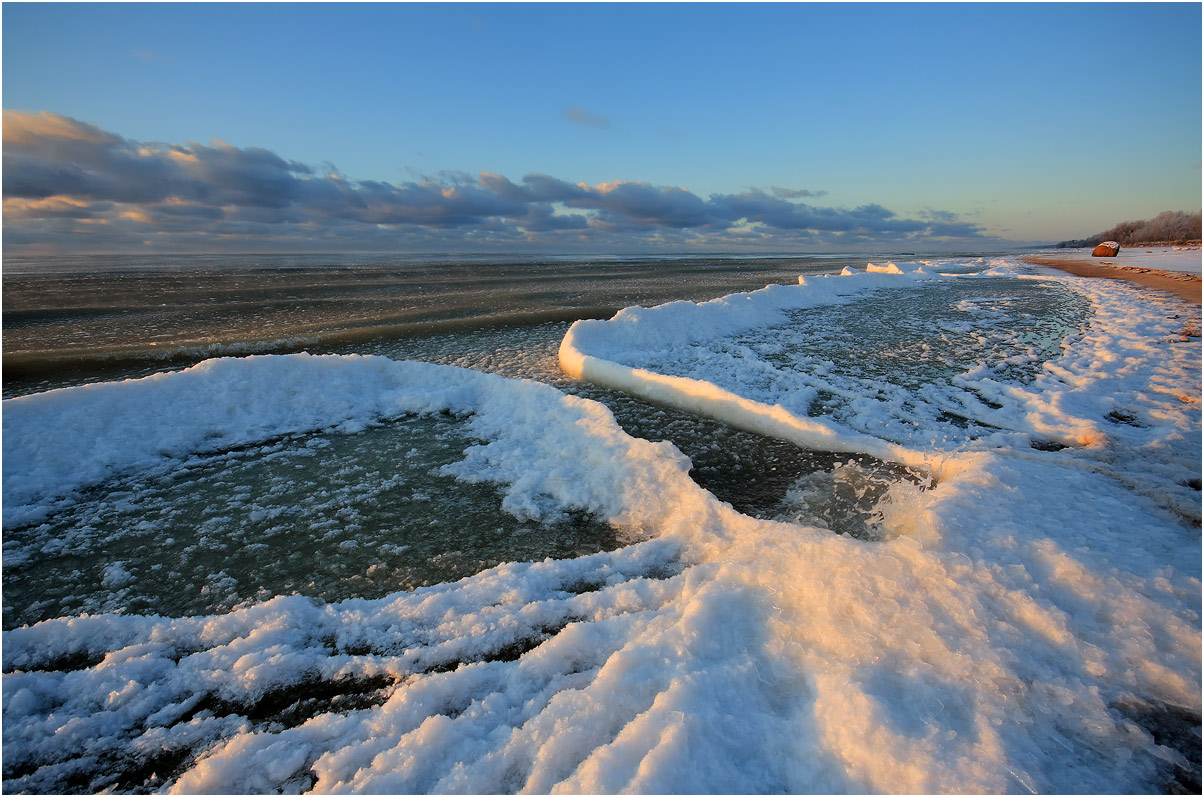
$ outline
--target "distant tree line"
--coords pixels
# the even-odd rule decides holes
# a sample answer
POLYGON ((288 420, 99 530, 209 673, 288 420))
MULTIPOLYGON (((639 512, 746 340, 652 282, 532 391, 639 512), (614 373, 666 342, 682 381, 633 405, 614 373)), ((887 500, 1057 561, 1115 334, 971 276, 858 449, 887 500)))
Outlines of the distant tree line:
POLYGON ((1083 239, 1066 241, 1056 244, 1060 248, 1070 248, 1092 246, 1104 241, 1114 241, 1124 246, 1172 245, 1201 241, 1201 212, 1189 213, 1182 211, 1164 211, 1152 219, 1143 221, 1125 221, 1104 232, 1083 239))

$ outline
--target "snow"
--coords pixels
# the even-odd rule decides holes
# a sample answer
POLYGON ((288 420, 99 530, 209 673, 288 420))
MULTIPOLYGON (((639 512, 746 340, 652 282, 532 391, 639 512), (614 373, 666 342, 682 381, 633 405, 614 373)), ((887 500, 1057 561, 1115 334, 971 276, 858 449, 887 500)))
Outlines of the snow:
POLYGON ((207 360, 187 370, 114 383, 99 383, 4 401, 4 526, 35 522, 72 493, 124 472, 171 465, 189 453, 222 450, 290 433, 334 427, 350 432, 377 418, 442 409, 465 412, 477 383, 468 372, 439 372, 441 367, 418 363, 395 364, 381 358, 330 358, 303 354, 284 357, 261 356, 207 360))
POLYGON ((1202 251, 1199 246, 1126 247, 1122 246, 1117 256, 1110 258, 1092 258, 1090 251, 1077 251, 1057 250, 1041 253, 1041 257, 1047 257, 1083 260, 1091 260, 1102 264, 1120 266, 1130 266, 1201 275, 1202 251))
POLYGON ((650 309, 638 307, 624 309, 609 321, 576 321, 564 339, 559 352, 561 367, 570 375, 657 402, 713 417, 742 428, 822 450, 857 452, 911 464, 927 462, 923 454, 871 436, 840 429, 822 418, 812 418, 789 411, 776 401, 755 402, 716 383, 710 363, 704 364, 697 377, 678 376, 624 364, 629 359, 641 363, 672 362, 679 354, 703 340, 720 340, 744 331, 788 322, 786 312, 849 302, 852 297, 888 287, 898 288, 929 276, 920 267, 905 275, 894 263, 876 270, 871 263, 871 270, 855 279, 799 278, 799 286, 773 285, 753 293, 740 293, 699 304, 678 301, 650 309))
POLYGON ((374 357, 258 357, 210 361, 183 372, 42 394, 4 402, 5 526, 43 517, 80 490, 121 473, 167 468, 193 452, 267 440, 287 432, 357 426, 407 414, 452 412, 476 440, 447 471, 462 481, 498 484, 506 512, 535 519, 584 510, 628 532, 632 543, 618 550, 565 560, 505 564, 454 583, 331 604, 288 595, 213 615, 176 618, 114 615, 62 617, 4 633, 5 790, 59 792, 82 776, 86 791, 154 788, 176 793, 341 792, 1115 792, 1161 790, 1159 778, 1182 759, 1142 727, 1143 712, 1167 705, 1200 711, 1200 494, 1175 481, 1200 472, 1199 339, 1176 336, 1174 316, 1187 306, 1103 281, 1027 277, 1015 263, 895 265, 896 273, 857 272, 695 304, 626 309, 608 322, 579 321, 564 339, 560 362, 574 375, 795 440, 929 468, 935 487, 897 481, 879 500, 881 532, 874 541, 740 514, 693 483, 689 461, 670 445, 630 438, 605 407, 534 382, 374 357), (775 338, 823 313, 943 298, 953 303, 938 320, 997 358, 970 366, 903 373, 871 404, 851 364, 790 358, 775 338), (857 409, 808 415, 777 382, 811 364, 857 409), (1067 304, 1057 345, 1005 335, 1008 318, 1044 299, 1067 304), (968 425, 950 425, 937 410, 962 390, 991 398, 963 404, 968 425), (1036 439, 1067 445, 1056 452, 1031 447, 1036 439))
POLYGON ((1175 300, 1141 294, 1133 286, 1055 276, 1034 280, 1015 264, 995 261, 979 265, 978 274, 942 275, 952 264, 913 265, 906 273, 895 264, 800 281, 799 286, 774 286, 697 305, 681 302, 651 308, 628 308, 609 320, 579 321, 568 331, 560 348, 561 367, 573 376, 809 447, 866 454, 941 473, 959 467, 957 453, 964 449, 1004 447, 1023 457, 1047 443, 1074 448, 1076 459, 1160 495, 1178 512, 1199 519, 1199 493, 1181 482, 1199 476, 1199 339, 1182 337, 1199 311, 1175 300), (832 363, 842 350, 857 350, 866 362, 832 363), (798 321, 800 314, 828 321, 828 326, 798 321), (864 316, 843 309, 856 297, 864 316), (1081 317, 1089 305, 1094 315, 1089 329, 1081 317), (1049 317, 1057 318, 1061 328, 1050 331, 1049 317), (858 328, 860 338, 838 327, 858 328))

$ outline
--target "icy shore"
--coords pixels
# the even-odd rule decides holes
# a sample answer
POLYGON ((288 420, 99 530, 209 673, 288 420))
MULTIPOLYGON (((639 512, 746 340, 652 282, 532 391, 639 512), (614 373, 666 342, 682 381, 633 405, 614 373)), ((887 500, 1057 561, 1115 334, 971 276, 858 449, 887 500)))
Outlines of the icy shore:
POLYGON ((575 375, 810 445, 864 453, 932 471, 934 489, 899 480, 878 500, 881 533, 872 540, 742 515, 696 485, 676 448, 629 437, 605 407, 533 382, 386 358, 286 356, 220 360, 146 379, 54 391, 4 402, 5 527, 38 522, 92 486, 118 474, 168 468, 193 453, 254 443, 287 433, 347 430, 411 414, 451 413, 475 441, 446 472, 465 482, 497 484, 503 512, 536 518, 580 510, 622 529, 634 542, 618 550, 574 559, 507 564, 454 583, 333 604, 287 595, 215 615, 177 618, 111 615, 60 618, 4 633, 4 778, 7 791, 332 792, 1118 792, 1155 790, 1191 763, 1155 739, 1148 718, 1173 706, 1199 717, 1201 676, 1199 492, 1181 480, 1200 471, 1199 341, 1176 336, 1175 306, 1123 286, 1033 278, 1011 263, 948 264, 815 279, 704 303, 628 309, 609 322, 579 322, 564 340, 560 361, 575 375), (882 346, 844 363, 819 352, 775 350, 773 336, 810 328, 821 310, 882 301, 946 301, 941 340, 973 341, 974 368, 924 338, 933 359, 918 373, 875 362, 917 334, 900 315, 882 346), (1054 297, 1068 333, 1051 343, 1033 318, 1054 297))

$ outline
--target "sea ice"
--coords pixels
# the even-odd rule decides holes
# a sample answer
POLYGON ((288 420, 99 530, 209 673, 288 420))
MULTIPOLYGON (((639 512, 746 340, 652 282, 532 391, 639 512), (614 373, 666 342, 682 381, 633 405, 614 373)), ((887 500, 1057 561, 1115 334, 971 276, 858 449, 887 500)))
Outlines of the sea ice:
MULTIPOLYGON (((287 356, 211 361, 183 372, 125 383, 68 389, 4 403, 5 524, 41 519, 88 485, 139 469, 171 468, 192 453, 410 413, 454 412, 478 440, 446 471, 457 479, 498 484, 507 512, 534 519, 580 510, 629 531, 634 542, 618 550, 570 559, 505 564, 454 583, 329 604, 289 595, 204 617, 88 616, 58 618, 3 634, 5 788, 12 791, 433 792, 1117 792, 1160 790, 1189 763, 1155 738, 1151 718, 1200 712, 1200 544, 1197 491, 1176 481, 1200 471, 1199 341, 1174 335, 1176 305, 1086 281, 1051 286, 1090 305, 1057 342, 1003 340, 1015 308, 995 288, 1026 284, 1005 261, 815 279, 706 303, 627 309, 610 322, 579 322, 564 339, 561 360, 573 374, 800 441, 929 468, 937 483, 929 490, 902 479, 878 497, 877 534, 869 539, 739 514, 690 479, 690 462, 670 445, 628 437, 605 407, 537 383, 384 358, 287 356), (958 294, 949 323, 1005 358, 928 381, 913 373, 861 414, 808 414, 772 398, 785 355, 756 330, 787 330, 811 310, 945 290, 955 279, 976 289, 958 294), (959 388, 981 396, 962 405, 969 432, 940 414, 959 388), (691 349, 692 357, 671 363, 648 353, 691 349), (898 433, 904 411, 921 432, 898 433), (691 376, 657 373, 684 362, 691 376)), ((859 376, 818 356, 792 365, 823 365, 828 394, 869 400, 859 376)))

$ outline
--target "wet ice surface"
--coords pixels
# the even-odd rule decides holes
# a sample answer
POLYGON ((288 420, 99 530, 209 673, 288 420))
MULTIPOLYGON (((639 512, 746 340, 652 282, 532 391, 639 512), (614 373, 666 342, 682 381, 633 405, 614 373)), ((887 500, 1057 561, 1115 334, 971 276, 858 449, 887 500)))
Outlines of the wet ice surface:
POLYGON ((461 459, 463 450, 476 441, 466 436, 463 421, 450 416, 408 417, 381 423, 355 434, 336 432, 291 436, 273 443, 188 459, 169 472, 152 478, 132 477, 92 488, 84 499, 36 525, 5 532, 5 629, 64 615, 105 612, 180 616, 228 611, 239 603, 295 593, 330 600, 380 597, 395 591, 458 579, 505 562, 571 557, 619 547, 621 539, 611 527, 578 514, 544 522, 517 519, 500 509, 501 497, 492 485, 462 483, 440 469, 461 459))

